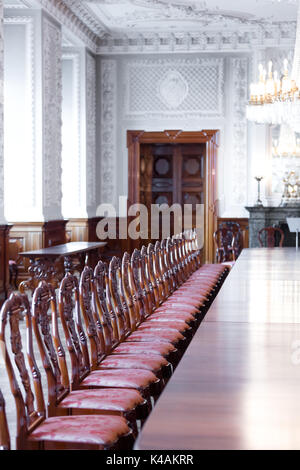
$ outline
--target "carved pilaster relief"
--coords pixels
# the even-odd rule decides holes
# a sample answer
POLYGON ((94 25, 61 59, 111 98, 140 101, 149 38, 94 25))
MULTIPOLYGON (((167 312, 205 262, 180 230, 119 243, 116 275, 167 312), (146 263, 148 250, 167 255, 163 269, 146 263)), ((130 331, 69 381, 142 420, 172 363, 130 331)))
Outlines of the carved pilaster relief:
POLYGON ((95 206, 96 202, 96 59, 91 54, 87 53, 86 56, 86 126, 86 170, 87 192, 87 206, 95 206))
POLYGON ((42 47, 43 95, 43 161, 44 165, 43 176, 43 180, 44 208, 51 208, 56 212, 56 216, 60 218, 61 206, 61 136, 61 118, 62 96, 62 66, 61 62, 62 58, 62 41, 61 28, 44 16, 43 20, 42 30, 43 34, 42 47))
POLYGON ((230 63, 232 74, 232 133, 233 137, 232 148, 232 177, 231 181, 232 195, 233 204, 242 206, 246 204, 247 200, 247 127, 246 110, 248 83, 248 58, 231 58, 230 63))
POLYGON ((116 60, 102 60, 101 63, 101 203, 115 203, 116 187, 116 104, 117 78, 116 60))

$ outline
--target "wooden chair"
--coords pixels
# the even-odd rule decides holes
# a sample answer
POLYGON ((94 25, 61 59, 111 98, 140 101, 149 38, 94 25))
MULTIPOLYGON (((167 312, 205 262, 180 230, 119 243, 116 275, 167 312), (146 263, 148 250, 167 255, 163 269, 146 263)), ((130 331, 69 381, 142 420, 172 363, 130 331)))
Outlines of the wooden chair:
MULTIPOLYGON (((75 307, 77 314, 77 321, 82 313, 90 345, 90 350, 89 363, 87 363, 88 349, 85 343, 86 337, 81 344, 84 348, 86 366, 90 371, 87 375, 80 383, 80 388, 108 388, 131 389, 138 390, 147 401, 150 407, 150 396, 156 396, 161 390, 161 386, 159 378, 150 370, 140 369, 120 369, 112 367, 108 368, 102 367, 102 361, 106 356, 103 347, 103 342, 99 338, 99 331, 100 325, 96 325, 94 306, 93 272, 91 268, 86 267, 83 271, 80 279, 79 292, 79 303, 75 307)), ((59 298, 60 306, 59 311, 62 316, 65 309, 65 298, 60 294, 59 298)), ((79 333, 82 342, 83 329, 79 333)))
MULTIPOLYGON (((112 350, 112 354, 127 354, 158 355, 163 357, 173 364, 177 357, 177 351, 174 345, 169 342, 163 342, 153 341, 153 335, 146 334, 141 337, 136 337, 131 341, 131 336, 128 336, 125 342, 116 342, 112 350)), ((140 316, 136 300, 131 294, 131 290, 129 284, 129 273, 131 268, 130 263, 130 255, 125 252, 122 259, 122 273, 120 282, 124 298, 128 311, 130 319, 131 331, 134 332, 137 328, 140 321, 140 316)), ((97 292, 97 297, 103 299, 106 288, 108 285, 106 265, 101 261, 99 261, 95 269, 95 280, 97 292)), ((112 309, 110 302, 110 295, 108 291, 106 302, 101 302, 100 312, 106 309, 112 309)))
POLYGON ((235 261, 234 238, 234 234, 232 230, 228 228, 224 227, 220 228, 214 232, 213 236, 216 249, 216 259, 217 263, 219 263, 235 261))
POLYGON ((264 233, 266 240, 266 244, 268 248, 274 248, 277 242, 279 247, 283 247, 284 237, 284 232, 278 227, 265 227, 259 231, 258 238, 260 246, 261 247, 265 246, 263 241, 262 236, 264 233))
MULTIPOLYGON (((182 315, 184 308, 184 306, 178 302, 177 309, 169 310, 169 313, 166 309, 163 315, 156 311, 156 307, 155 302, 153 302, 150 294, 153 289, 151 282, 151 279, 146 274, 151 269, 147 252, 146 247, 143 247, 140 253, 141 263, 141 270, 144 274, 141 277, 142 287, 151 300, 151 310, 145 320, 145 322, 154 326, 164 326, 174 328, 179 331, 188 338, 191 337, 193 330, 191 326, 195 321, 195 318, 191 315, 182 315)), ((164 280, 167 293, 169 296, 174 290, 173 278, 170 274, 166 259, 167 254, 166 249, 166 240, 163 240, 161 246, 160 255, 160 263, 162 279, 164 280)))
POLYGON ((19 265, 20 265, 22 261, 22 257, 18 254, 23 250, 23 245, 21 240, 17 238, 10 238, 9 241, 9 284, 12 289, 14 287, 17 291, 18 287, 17 283, 18 281, 19 265))
POLYGON ((139 309, 140 321, 137 327, 137 331, 131 334, 129 338, 130 342, 134 338, 146 333, 151 336, 155 336, 159 339, 166 340, 174 344, 176 348, 181 350, 184 348, 186 341, 185 337, 182 333, 185 329, 189 329, 187 324, 173 325, 169 325, 163 321, 161 324, 150 323, 145 321, 150 314, 152 313, 148 296, 144 286, 142 264, 141 256, 139 250, 135 249, 131 257, 130 284, 132 297, 137 299, 137 305, 139 309), (179 325, 182 331, 178 327, 179 325))
MULTIPOLYGON (((165 358, 155 355, 141 356, 133 352, 129 355, 119 354, 110 355, 112 349, 105 352, 103 331, 100 316, 97 316, 94 308, 92 313, 92 308, 88 308, 88 300, 83 311, 83 315, 85 319, 87 328, 93 328, 93 324, 96 325, 97 334, 99 342, 99 346, 103 352, 103 356, 98 356, 97 369, 119 369, 134 370, 138 369, 152 372, 160 379, 164 379, 164 371, 169 365, 165 358)), ((120 267, 119 258, 113 257, 110 263, 109 280, 109 292, 107 294, 111 300, 118 324, 118 341, 122 342, 130 331, 130 321, 127 306, 124 307, 118 288, 117 273, 120 267)), ((87 299, 90 292, 93 288, 94 283, 93 272, 91 268, 86 267, 82 274, 81 286, 86 283, 83 294, 87 299)))
POLYGON ((128 426, 126 420, 120 416, 101 416, 97 415, 83 416, 63 416, 47 417, 40 372, 36 363, 33 348, 30 304, 26 295, 18 294, 11 294, 10 298, 5 302, 1 310, 1 322, 0 339, 2 346, 2 352, 12 393, 14 397, 17 413, 17 427, 16 446, 17 450, 50 449, 108 449, 129 448, 128 440, 132 443, 132 432, 128 426), (22 339, 19 327, 20 316, 25 316, 27 328, 27 355, 34 387, 33 392, 23 350, 22 339), (7 348, 6 335, 6 328, 8 324, 10 328, 11 349, 7 348), (17 378, 15 370, 20 374, 20 384, 17 378), (123 438, 127 445, 122 445, 123 438), (14 361, 17 369, 12 365, 14 361))
MULTIPOLYGON (((66 337, 72 364, 72 387, 70 386, 68 369, 58 327, 58 318, 55 292, 52 286, 45 282, 41 283, 34 293, 32 315, 33 326, 48 381, 48 416, 63 415, 93 414, 114 415, 123 416, 130 424, 135 436, 137 432, 137 423, 138 415, 137 408, 146 406, 145 399, 135 390, 123 390, 122 394, 118 388, 91 390, 80 390, 80 384, 82 377, 88 375, 89 369, 85 363, 80 347, 72 311, 72 290, 78 286, 76 277, 68 274, 63 283, 62 290, 70 302, 66 302, 63 319, 63 325, 66 329, 67 321, 73 336, 70 336, 68 327, 66 337), (48 312, 51 308, 52 326, 52 334, 48 312), (76 347, 78 355, 73 352, 76 347)), ((82 329, 79 325, 79 329, 82 335, 82 329)))
POLYGON ((0 450, 10 450, 10 438, 7 420, 5 408, 5 401, 2 393, 0 388, 0 450))
POLYGON ((232 251, 234 256, 234 260, 236 260, 240 254, 242 250, 243 246, 242 234, 240 225, 236 222, 228 221, 221 223, 219 227, 221 229, 226 228, 230 230, 233 234, 233 240, 231 246, 232 251))

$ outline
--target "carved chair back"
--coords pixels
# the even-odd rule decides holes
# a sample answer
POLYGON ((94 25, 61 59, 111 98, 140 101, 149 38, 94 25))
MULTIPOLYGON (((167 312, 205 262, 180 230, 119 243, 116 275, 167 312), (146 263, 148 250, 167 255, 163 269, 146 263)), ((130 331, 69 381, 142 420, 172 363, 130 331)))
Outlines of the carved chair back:
POLYGON ((5 401, 2 393, 0 388, 0 450, 10 450, 10 437, 7 420, 5 408, 5 401))
POLYGON ((162 300, 160 293, 160 286, 159 279, 155 277, 154 260, 155 255, 154 251, 154 247, 152 243, 150 243, 147 248, 148 259, 149 277, 154 295, 155 299, 155 304, 157 308, 160 304, 161 304, 162 300))
POLYGON ((184 265, 183 265, 181 257, 180 240, 180 239, 175 237, 173 238, 174 248, 174 257, 177 268, 178 275, 181 285, 185 280, 184 265))
POLYGON ((11 294, 8 300, 6 300, 1 309, 1 326, 0 335, 1 349, 7 373, 12 394, 15 400, 17 425, 16 436, 16 449, 24 449, 28 448, 28 436, 37 426, 45 420, 46 412, 41 380, 41 375, 36 363, 33 351, 32 333, 31 312, 29 302, 27 296, 23 294, 11 294), (23 350, 23 345, 19 322, 24 316, 26 320, 27 349, 28 361, 31 372, 34 388, 34 393, 31 387, 31 383, 23 350), (6 328, 9 324, 10 334, 10 348, 6 335, 6 328))
POLYGON ((141 249, 141 253, 142 267, 143 273, 144 287, 149 300, 151 311, 153 311, 156 307, 156 299, 154 291, 152 284, 150 275, 149 260, 149 256, 147 252, 147 248, 144 244, 141 249))
POLYGON ((169 270, 169 275, 172 281, 172 292, 177 289, 179 285, 178 272, 177 266, 174 260, 174 244, 173 240, 169 237, 166 241, 166 262, 168 266, 169 270))
POLYGON ((161 242, 157 241, 154 246, 153 255, 153 261, 154 275, 157 280, 158 284, 159 291, 159 295, 162 302, 167 298, 167 294, 164 281, 161 270, 160 259, 160 243, 161 242))
POLYGON ((80 306, 90 344, 90 360, 92 369, 96 369, 101 361, 105 356, 105 344, 101 322, 100 321, 96 323, 96 311, 94 289, 93 287, 94 281, 93 271, 91 267, 85 266, 80 276, 79 289, 80 306))
POLYGON ((120 259, 115 256, 111 259, 109 264, 108 283, 109 289, 109 293, 113 309, 115 313, 117 319, 119 335, 117 340, 122 341, 130 330, 130 325, 129 312, 126 305, 125 309, 120 295, 120 284, 121 263, 120 259))
POLYGON ((174 243, 171 237, 170 237, 166 240, 165 247, 165 262, 168 269, 168 273, 170 281, 171 291, 172 292, 177 289, 179 285, 178 270, 177 265, 175 261, 174 254, 174 243))
POLYGON ((215 231, 213 235, 215 245, 216 249, 216 262, 220 263, 233 260, 233 253, 234 235, 231 229, 225 228, 220 228, 215 231))
POLYGON ((142 248, 139 253, 140 257, 140 282, 144 297, 146 304, 148 314, 151 314, 154 308, 151 295, 150 286, 148 281, 147 272, 147 252, 145 246, 143 250, 142 248))
POLYGON ((278 246, 281 247, 283 246, 284 238, 284 232, 278 227, 265 227, 259 231, 258 238, 260 246, 263 247, 264 245, 263 238, 262 238, 264 233, 266 240, 266 244, 268 248, 272 248, 276 246, 277 240, 279 240, 278 242, 278 246))
POLYGON ((243 247, 243 243, 242 236, 241 228, 239 223, 230 221, 227 221, 220 224, 219 228, 226 228, 230 230, 232 232, 233 236, 233 240, 231 245, 235 260, 237 259, 241 252, 243 247))
POLYGON ((134 293, 138 301, 141 315, 141 320, 147 317, 151 312, 145 290, 142 282, 141 267, 141 255, 139 250, 135 249, 131 256, 131 284, 133 288, 134 293))
POLYGON ((88 344, 82 321, 79 296, 79 286, 77 278, 70 273, 67 273, 60 283, 58 298, 58 310, 66 341, 71 363, 71 386, 72 390, 77 389, 81 381, 87 376, 90 371, 90 364, 88 344))
POLYGON ((130 316, 131 324, 131 330, 134 331, 141 320, 140 307, 137 299, 136 292, 134 288, 130 283, 132 279, 132 274, 131 261, 129 253, 125 252, 122 258, 122 262, 121 273, 123 289, 130 316))
POLYGON ((190 273, 195 271, 197 267, 195 257, 195 253, 194 253, 192 241, 193 241, 193 232, 192 230, 188 230, 183 233, 183 239, 185 247, 186 257, 187 255, 187 261, 190 269, 190 273))
POLYGON ((46 373, 48 388, 48 416, 55 416, 55 411, 56 407, 60 402, 69 392, 70 388, 68 372, 64 349, 62 345, 58 329, 58 321, 56 295, 55 290, 52 285, 42 280, 34 293, 32 301, 32 323, 42 362, 44 368, 46 373))
POLYGON ((170 259, 173 267, 173 271, 175 274, 177 287, 179 287, 182 283, 182 274, 180 270, 177 253, 177 245, 176 247, 177 240, 173 238, 171 238, 169 243, 170 249, 170 259))
POLYGON ((112 306, 108 303, 106 293, 106 284, 108 281, 108 273, 107 264, 100 260, 97 264, 94 271, 94 279, 95 297, 97 312, 99 316, 103 329, 103 333, 105 342, 105 348, 106 352, 110 351, 113 345, 118 342, 118 329, 114 312, 112 312, 112 306))
POLYGON ((201 249, 199 245, 201 245, 202 229, 200 227, 199 229, 195 228, 193 229, 192 240, 192 246, 195 254, 196 266, 198 269, 201 265, 201 249))
POLYGON ((172 286, 171 281, 169 275, 169 270, 167 266, 165 257, 166 245, 166 241, 165 239, 160 242, 159 257, 160 263, 160 269, 162 277, 164 283, 166 298, 170 295, 172 290, 172 286))

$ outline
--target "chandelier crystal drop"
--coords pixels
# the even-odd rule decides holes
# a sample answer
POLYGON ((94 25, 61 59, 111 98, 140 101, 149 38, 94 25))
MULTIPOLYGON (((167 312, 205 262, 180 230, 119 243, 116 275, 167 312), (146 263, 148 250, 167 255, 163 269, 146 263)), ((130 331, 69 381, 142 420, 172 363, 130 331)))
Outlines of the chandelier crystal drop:
POLYGON ((283 75, 280 77, 277 70, 273 72, 273 64, 270 60, 266 70, 262 64, 259 65, 259 77, 258 82, 250 84, 250 100, 247 106, 247 120, 260 124, 269 124, 276 125, 286 123, 296 132, 300 132, 300 4, 298 10, 296 40, 292 73, 289 75, 288 64, 288 60, 284 59, 283 70, 283 75))

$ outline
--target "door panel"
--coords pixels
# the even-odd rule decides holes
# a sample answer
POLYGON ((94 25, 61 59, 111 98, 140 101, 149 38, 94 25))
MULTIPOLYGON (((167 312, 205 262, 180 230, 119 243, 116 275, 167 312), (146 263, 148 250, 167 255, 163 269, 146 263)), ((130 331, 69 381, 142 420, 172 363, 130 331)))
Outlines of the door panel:
MULTIPOLYGON (((192 226, 196 225, 196 204, 205 204, 205 144, 145 144, 141 146, 141 194, 140 201, 147 205, 150 213, 150 199, 152 204, 167 204, 170 206, 176 203, 181 205, 190 203, 193 207, 193 213, 192 226), (151 198, 149 193, 151 187, 151 198), (151 165, 151 170, 147 167, 151 165)), ((174 223, 173 216, 171 213, 171 234, 174 234, 174 223)))

